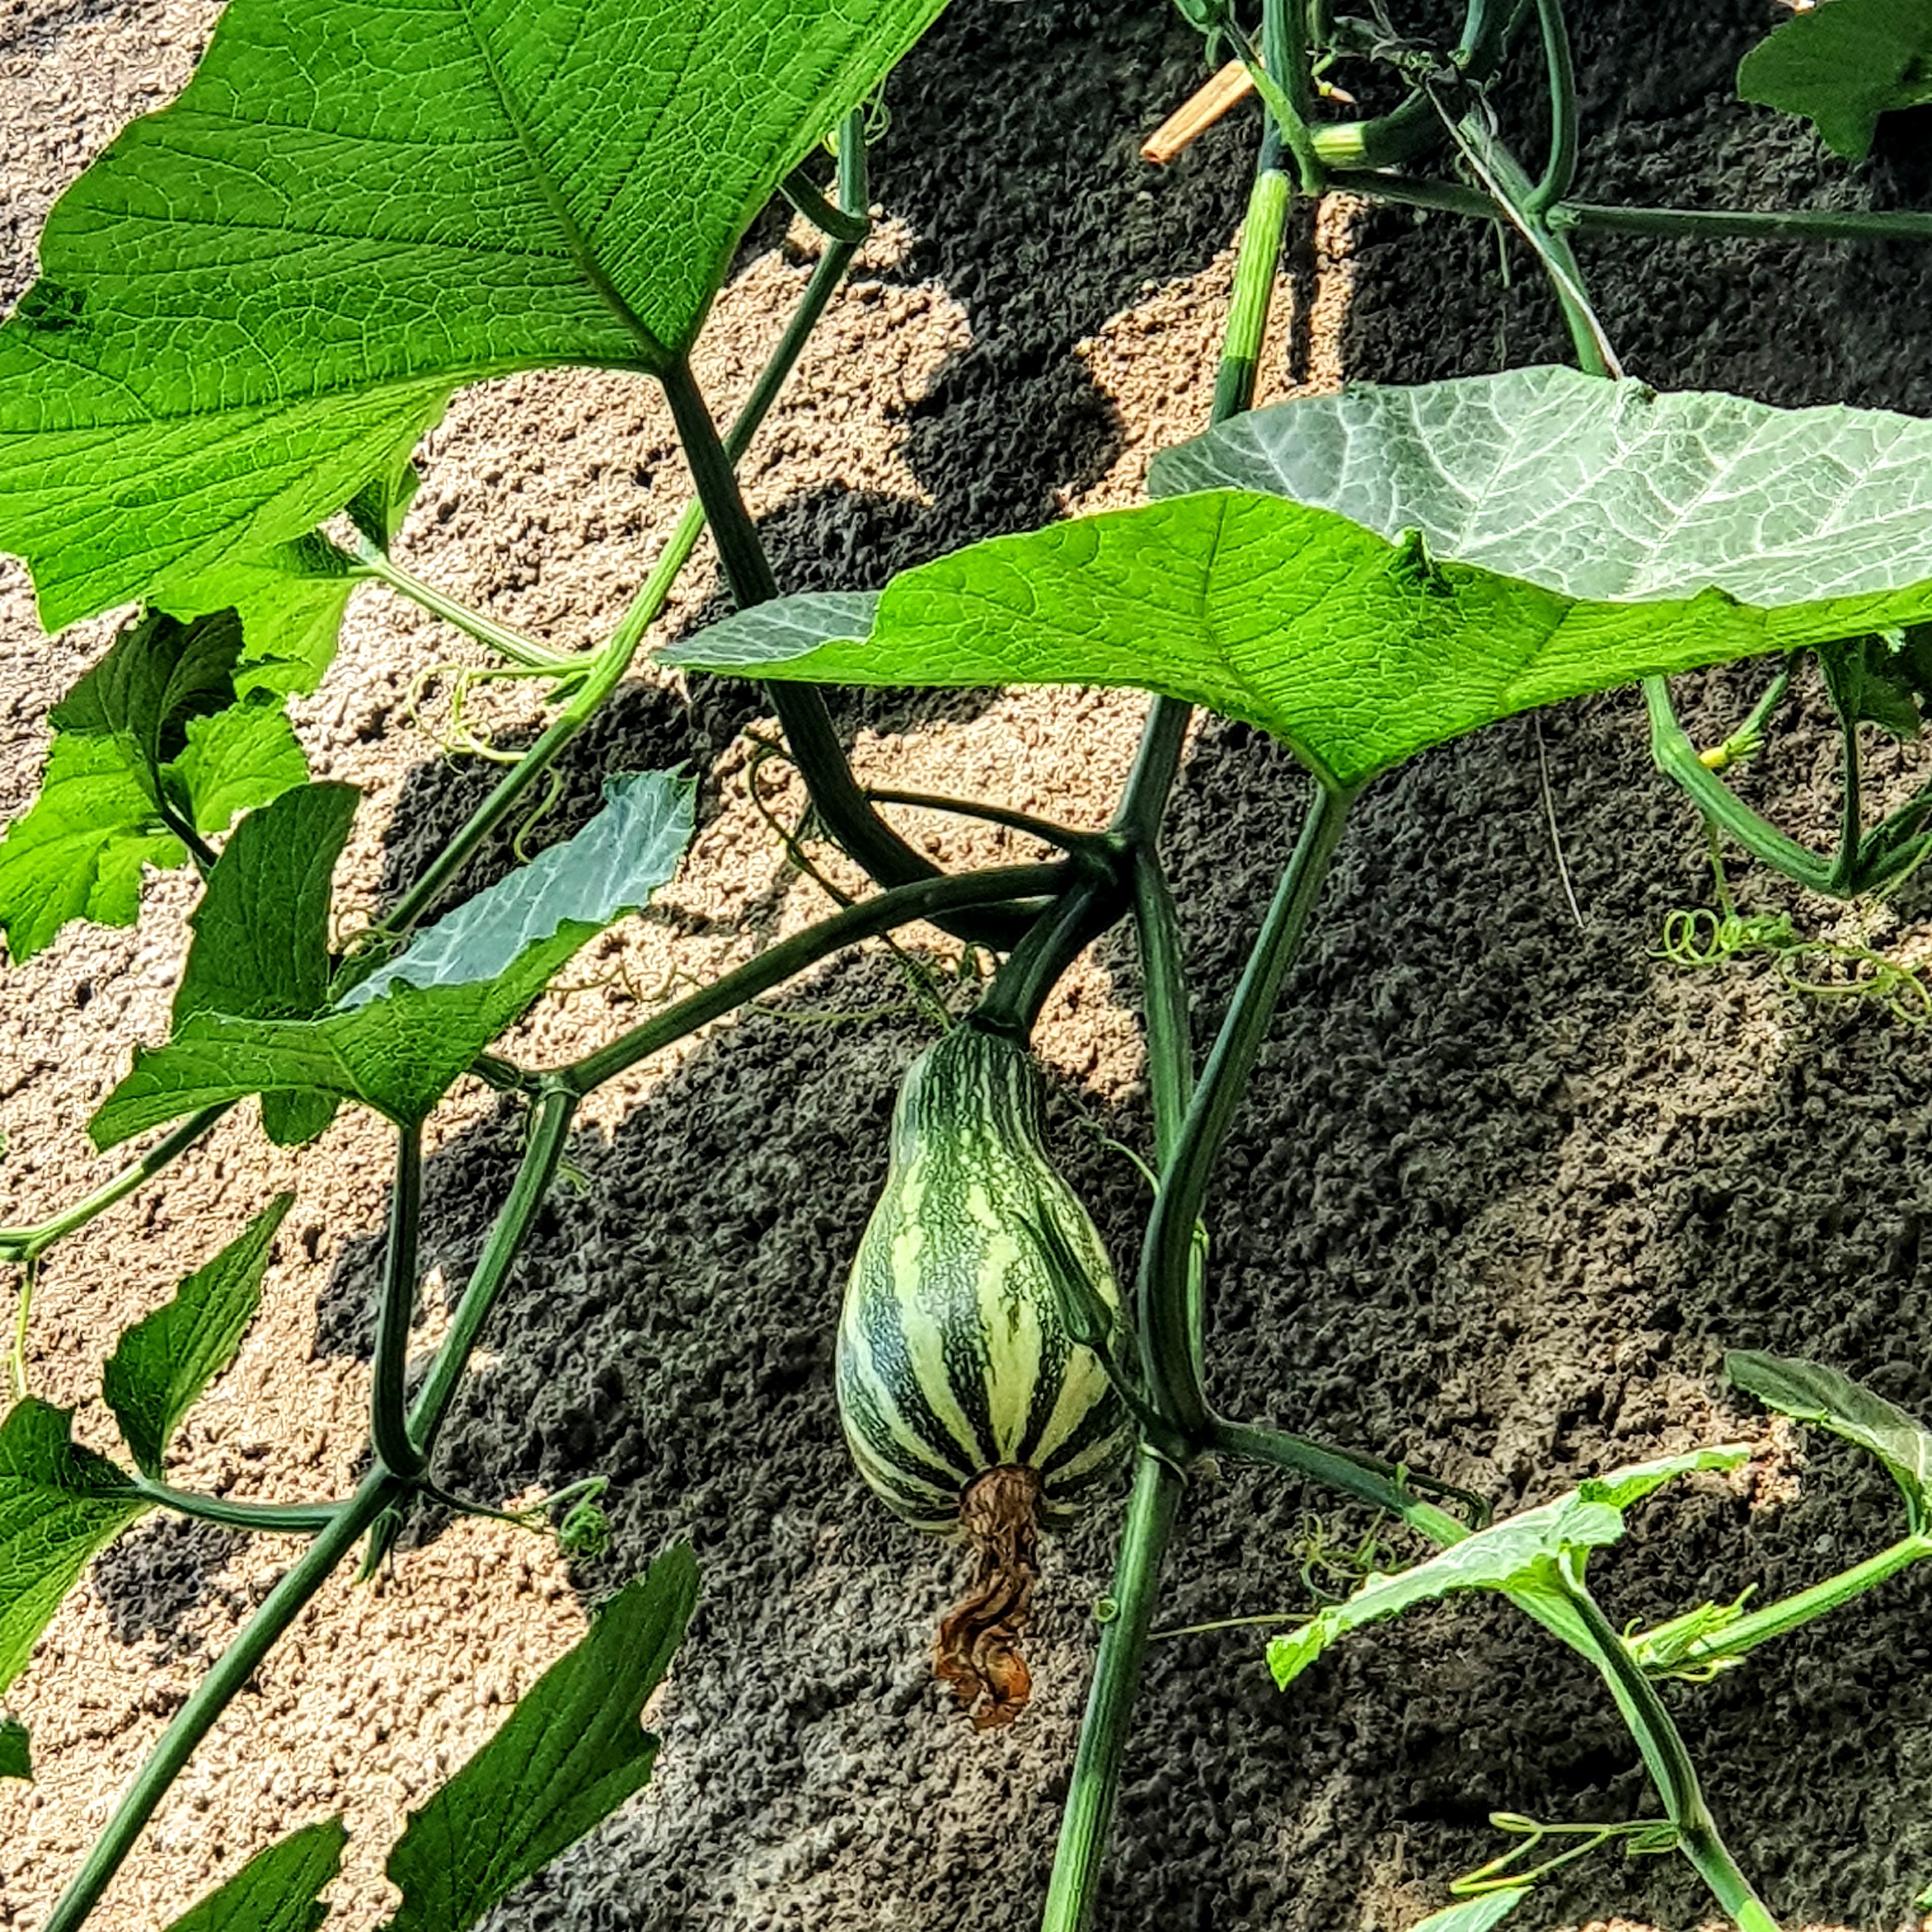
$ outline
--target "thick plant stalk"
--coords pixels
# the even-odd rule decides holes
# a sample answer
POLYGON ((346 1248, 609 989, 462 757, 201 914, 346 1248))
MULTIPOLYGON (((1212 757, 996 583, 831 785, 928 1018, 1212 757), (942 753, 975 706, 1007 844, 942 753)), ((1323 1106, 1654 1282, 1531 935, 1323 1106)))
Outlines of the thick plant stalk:
MULTIPOLYGON (((1082 1932, 1090 1922, 1118 1791, 1144 1650, 1186 1476, 1175 1463, 1144 1449, 1117 1558, 1113 1598, 1115 1614, 1102 1633, 1050 1882, 1043 1932, 1082 1932)), ((1286 184, 1279 169, 1280 134, 1270 124, 1265 132, 1241 244, 1213 416, 1219 422, 1251 402, 1287 208, 1286 184)), ((1184 1157, 1192 1112, 1179 1088, 1189 1062, 1185 996, 1176 931, 1164 884, 1141 878, 1136 886, 1143 945, 1158 986, 1148 1003, 1149 1023, 1177 1031, 1178 1038, 1150 1042, 1149 1061, 1160 1069, 1156 1116, 1174 1134, 1156 1136, 1163 1180, 1154 1212, 1158 1220, 1178 1159, 1184 1157)), ((1187 730, 1189 707, 1156 699, 1115 822, 1139 868, 1154 862, 1154 848, 1187 730)), ((1164 1240, 1155 1256, 1151 1223, 1143 1264, 1157 1275, 1164 1346, 1181 1351, 1177 1376, 1198 1385, 1199 1345, 1190 1328, 1201 1310, 1191 1211, 1178 1252, 1164 1240)), ((1160 1419, 1188 1436, 1187 1418, 1166 1406, 1173 1391, 1149 1379, 1148 1395, 1160 1419)), ((1264 40, 1270 52, 1284 45, 1282 0, 1271 0, 1264 40)), ((1232 1026, 1251 988, 1245 977, 1226 1024, 1232 1026)), ((1150 1357, 1143 1306, 1141 1337, 1144 1370, 1150 1357)), ((1228 1070, 1237 1094, 1246 1073, 1228 1070)))

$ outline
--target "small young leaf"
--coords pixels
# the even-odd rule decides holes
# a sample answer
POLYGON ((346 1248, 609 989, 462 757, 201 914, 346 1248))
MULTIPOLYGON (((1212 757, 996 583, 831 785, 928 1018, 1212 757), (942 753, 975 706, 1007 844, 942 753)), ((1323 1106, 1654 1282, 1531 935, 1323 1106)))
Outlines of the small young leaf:
POLYGON ((136 780, 121 748, 113 740, 61 735, 52 742, 38 795, 28 812, 9 824, 0 846, 0 922, 8 952, 16 962, 29 958, 51 944, 63 926, 78 919, 104 926, 128 926, 136 922, 144 866, 168 869, 184 862, 185 849, 160 823, 146 788, 136 780))
POLYGON ((260 1094, 280 1106, 308 1106, 316 1093, 363 1103, 402 1126, 420 1123, 481 1052, 520 1017, 577 950, 605 925, 642 907, 671 874, 692 827, 692 784, 673 774, 656 773, 607 780, 605 808, 584 831, 422 933, 412 946, 314 1019, 256 1018, 198 1010, 178 1024, 165 1047, 136 1052, 134 1066, 88 1125, 101 1148, 220 1100, 260 1094))
POLYGON ((217 1891, 201 1900, 168 1928, 168 1932, 316 1932, 329 1912, 318 1895, 338 1875, 346 1833, 340 1816, 304 1827, 255 1855, 217 1891))
POLYGON ((160 1478, 168 1442, 182 1418, 211 1379, 227 1366, 259 1306, 261 1282, 274 1237, 294 1197, 286 1192, 277 1197, 243 1234, 182 1283, 174 1299, 124 1332, 104 1372, 103 1392, 140 1469, 151 1478, 160 1478))
MULTIPOLYGON (((310 1019, 328 1004, 332 962, 328 945, 333 872, 359 798, 351 787, 321 784, 294 789, 243 820, 211 873, 203 899, 189 921, 195 934, 172 1013, 176 1031, 196 1013, 210 1012, 250 1019, 310 1019)), ((339 1102, 332 1094, 296 1090, 262 1096, 264 1128, 275 1144, 292 1147, 312 1139, 328 1126, 339 1102)))
POLYGON ((333 871, 348 834, 360 795, 350 786, 321 783, 291 790, 242 820, 209 875, 203 900, 190 919, 194 938, 172 1012, 176 1030, 197 1012, 248 1018, 311 1019, 328 1005, 331 969, 328 938, 333 871))
POLYGON ((1412 1928, 1412 1932, 1489 1932, 1528 1895, 1528 1886, 1515 1886, 1487 1892, 1474 1898, 1459 1900, 1430 1916, 1412 1928))
POLYGON ((0 1692, 25 1669, 40 1633, 95 1553, 150 1508, 116 1465, 70 1439, 70 1412, 30 1398, 17 1405, 0 1424, 0 1692))
POLYGON ((1932 11, 1922 0, 1831 0, 1797 14, 1746 55, 1738 71, 1739 98, 1810 119, 1828 146, 1847 160, 1862 161, 1870 152, 1879 116, 1887 111, 1932 102, 1932 11))
POLYGON ((237 704, 233 675, 243 641, 241 625, 232 610, 188 622, 152 612, 126 631, 50 714, 56 733, 39 799, 0 842, 0 921, 16 959, 40 950, 74 917, 124 926, 137 917, 142 865, 178 866, 186 853, 167 822, 170 814, 206 835, 224 832, 238 812, 268 800, 306 778, 306 765, 286 719, 273 700, 237 704))
POLYGON ((218 712, 188 722, 184 748, 169 768, 170 775, 187 789, 196 829, 205 836, 224 833, 240 814, 307 782, 308 764, 278 702, 259 700, 240 701, 218 712))
POLYGON ((1917 626, 1880 635, 1867 635, 1820 650, 1819 663, 1833 702, 1842 719, 1872 722, 1901 742, 1916 740, 1920 734, 1925 707, 1932 697, 1932 627, 1917 626))
POLYGON ((231 610, 184 623, 158 612, 150 612, 118 637, 105 656, 83 676, 49 715, 56 731, 127 740, 135 776, 158 796, 161 770, 183 749, 188 722, 222 709, 233 698, 232 675, 243 643, 240 622, 231 610))
POLYGON ((10 1718, 0 1718, 0 1778, 31 1782, 33 1777, 27 1728, 18 1719, 10 1718))
POLYGON ((410 1820, 388 1862, 387 1874, 404 1895, 390 1932, 465 1932, 499 1901, 604 1818, 649 1778, 659 1740, 640 1727, 642 1708, 664 1676, 685 1630, 698 1592, 698 1569, 688 1549, 677 1546, 601 1610, 587 1634, 532 1687, 495 1736, 410 1820))
POLYGON ((1454 1592, 1477 1589, 1503 1592, 1560 1590, 1558 1558, 1613 1542, 1623 1532, 1622 1511, 1675 1476, 1698 1471, 1732 1468, 1748 1458, 1748 1448, 1725 1445, 1627 1466, 1585 1483, 1546 1504, 1502 1520, 1448 1546, 1436 1556, 1392 1575, 1373 1575, 1345 1602, 1323 1610, 1306 1624, 1268 1642, 1268 1658, 1278 1686, 1284 1688, 1336 1640, 1362 1625, 1454 1592))
POLYGON ((1728 1352, 1724 1364, 1730 1382, 1782 1414, 1822 1427, 1870 1453, 1889 1471, 1903 1493, 1914 1534, 1932 1528, 1932 1435, 1898 1407, 1835 1370, 1804 1359, 1780 1358, 1754 1350, 1728 1352))

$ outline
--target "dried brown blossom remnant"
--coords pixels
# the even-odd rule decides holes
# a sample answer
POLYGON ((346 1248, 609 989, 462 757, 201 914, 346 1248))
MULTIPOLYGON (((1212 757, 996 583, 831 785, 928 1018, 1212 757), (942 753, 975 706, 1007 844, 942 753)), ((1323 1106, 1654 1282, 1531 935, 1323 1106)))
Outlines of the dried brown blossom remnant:
POLYGON ((941 1622, 935 1646, 934 1671, 981 1730, 1010 1724, 1029 1701, 1031 1676, 1016 1646, 1026 1624, 1038 1573, 1038 1509, 1042 1485, 1036 1471, 1006 1464, 985 1472, 969 1486, 961 1501, 961 1532, 974 1550, 974 1567, 969 1592, 941 1622))

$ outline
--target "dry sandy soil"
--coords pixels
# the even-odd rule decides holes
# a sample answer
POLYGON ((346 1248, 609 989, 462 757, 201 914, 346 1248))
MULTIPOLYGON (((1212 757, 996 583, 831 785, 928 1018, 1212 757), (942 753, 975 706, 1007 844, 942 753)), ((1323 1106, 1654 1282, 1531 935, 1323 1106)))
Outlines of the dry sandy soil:
MULTIPOLYGON (((558 1193, 460 1399, 445 1455, 448 1480, 490 1500, 609 1476, 615 1530, 601 1561, 474 1520, 418 1526, 379 1580, 326 1591, 164 1805, 99 1922, 152 1932, 250 1852, 339 1808, 353 1834, 334 1894, 345 1928, 379 1923, 404 1811, 478 1744, 584 1622, 587 1604, 687 1536, 704 1591, 659 1714, 668 1741, 656 1783, 491 1922, 518 1932, 1015 1932, 1036 1921, 1103 1583, 1112 1507, 1053 1547, 1032 1709, 1013 1730, 977 1736, 943 1707, 926 1667, 953 1560, 868 1499, 844 1457, 830 1382, 832 1320, 845 1266, 883 1169, 883 1134, 898 1072, 928 1034, 897 967, 874 950, 819 974, 600 1097, 572 1143, 583 1184, 558 1193)), ((1500 1509, 1618 1460, 1737 1437, 1764 1438, 1763 1420, 1722 1392, 1727 1346, 1806 1352, 1932 1417, 1923 1230, 1932 1210, 1924 1038, 1870 1002, 1827 1005, 1788 992, 1759 964, 1691 976, 1654 955, 1664 916, 1708 891, 1686 803, 1652 772, 1628 694, 1523 720, 1417 761, 1366 800, 1236 1132, 1215 1210, 1214 1370, 1234 1409, 1428 1467, 1490 1493, 1500 1509)), ((1163 173, 1136 148, 1195 83, 1190 40, 1153 0, 963 0, 906 63, 878 158, 878 234, 747 466, 786 588, 854 587, 963 540, 1133 497, 1149 454, 1204 421, 1252 123, 1240 115, 1163 173)), ((1462 1605, 1380 1630, 1274 1691, 1253 1630, 1175 1640, 1156 1649, 1100 1922, 1162 1932, 1394 1932, 1492 1850, 1493 1808, 1556 1819, 1636 1816, 1648 1794, 1597 1683, 1502 1607, 1462 1605)), ((77 1406, 84 1438, 106 1446, 99 1366, 124 1324, 157 1304, 277 1189, 297 1192, 240 1360, 190 1421, 176 1478, 243 1498, 333 1493, 353 1480, 363 1442, 371 1294, 386 1190, 383 1137, 347 1119, 299 1160, 232 1118, 165 1182, 56 1251, 39 1285, 28 1358, 37 1391, 77 1406)), ((1737 1850, 1790 1923, 1916 1924, 1913 1896, 1932 1879, 1932 1580, 1911 1576, 1725 1678, 1672 1694, 1737 1850)), ((430 441, 401 554, 425 576, 559 642, 588 642, 611 621, 682 501, 683 477, 664 410, 646 387, 544 375, 464 395, 430 441)), ((49 1902, 184 1692, 287 1560, 287 1547, 176 1522, 151 1522, 96 1564, 13 1695, 32 1730, 38 1782, 0 1786, 0 1924, 28 1928, 49 1902)), ((1932 258, 1901 248, 1595 244, 1586 249, 1610 332, 1630 368, 1788 404, 1831 400, 1932 412, 1932 258)), ((1736 59, 1771 21, 1760 0, 1576 9, 1590 138, 1585 193, 1636 200, 1925 205, 1922 118, 1857 172, 1726 94, 1736 59)), ((823 904, 788 866, 746 790, 756 693, 647 674, 568 764, 557 824, 580 822, 602 772, 688 761, 702 776, 702 830, 671 890, 514 1044, 542 1063, 610 1036, 677 972, 706 974, 823 904)), ((1562 356, 1550 306, 1520 260, 1505 287, 1486 236, 1445 220, 1334 208, 1302 224, 1265 388, 1281 395, 1343 378, 1411 381, 1562 356)), ((34 1219, 92 1184, 84 1125, 132 1042, 162 1032, 192 895, 157 878, 136 933, 72 930, 0 994, 8 1220, 34 1219)), ((31 279, 38 227, 53 197, 129 116, 161 105, 188 73, 217 11, 211 0, 0 0, 0 304, 31 279)), ((412 608, 366 591, 301 731, 317 775, 360 786, 366 800, 340 880, 346 917, 380 905, 488 782, 488 769, 440 756, 419 674, 466 650, 412 608)), ((1820 1443, 1778 1440, 1781 1480, 1660 1498, 1600 1568, 1618 1618, 1644 1617, 1756 1583, 1780 1594, 1895 1533, 1881 1477, 1820 1443)), ((878 781, 1102 816, 1133 740, 1138 705, 1123 697, 854 698, 839 708, 860 770, 878 781)), ((1246 729, 1199 733, 1172 820, 1169 850, 1210 1025, 1291 836, 1300 794, 1290 761, 1246 729)), ((1142 1183, 1089 1127, 1144 1147, 1132 947, 1098 946, 1049 1012, 1043 1049, 1065 1166, 1124 1258, 1144 1208, 1142 1183)), ((1308 1510, 1352 1540, 1365 1526, 1311 1495, 1243 1474, 1202 1484, 1189 1509, 1168 1620, 1300 1610, 1308 1510)), ((501 1198, 517 1146, 514 1120, 476 1094, 448 1108, 429 1169, 424 1342, 501 1198)), ((0 812, 31 796, 46 710, 109 634, 104 624, 48 642, 26 584, 0 574, 0 812)), ((741 392, 808 272, 812 244, 772 220, 749 240, 705 343, 700 376, 720 404, 741 392)), ((1603 1861, 1552 1885, 1521 1915, 1573 1925, 1611 1911, 1688 1928, 1708 1915, 1684 1868, 1603 1861)), ((1834 760, 1817 706, 1756 778, 1757 796, 1796 831, 1822 836, 1834 760)), ((1715 736, 1748 700, 1744 676, 1686 688, 1693 730, 1715 736)), ((908 818, 949 861, 982 860, 1019 842, 908 818)), ((665 633, 716 600, 701 555, 665 633)), ((481 712, 512 742, 526 700, 494 693, 481 712)), ((1901 898, 1888 944, 1925 931, 1922 891, 1901 898)), ((1784 903, 1772 883, 1740 872, 1754 906, 1784 903)))

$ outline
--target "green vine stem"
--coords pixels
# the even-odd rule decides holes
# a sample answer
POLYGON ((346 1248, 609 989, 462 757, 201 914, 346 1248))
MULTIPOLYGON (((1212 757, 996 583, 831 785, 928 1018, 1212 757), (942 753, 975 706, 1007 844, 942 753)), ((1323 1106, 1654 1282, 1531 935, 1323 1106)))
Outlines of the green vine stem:
POLYGON ((401 1481, 412 1481, 423 1472, 423 1458, 408 1430, 406 1402, 406 1359, 410 1324, 417 1284, 422 1176, 422 1129, 414 1125, 398 1130, 383 1270, 379 1298, 370 1396, 370 1433, 379 1465, 401 1481))
MULTIPOLYGON (((1353 794, 1320 787, 1199 1083, 1195 1088, 1166 1162, 1144 1245, 1139 1286, 1139 1346, 1148 1398, 1162 1422, 1196 1449, 1209 1445, 1216 1426, 1202 1389, 1193 1232, 1208 1177, 1344 824, 1353 794)), ((1184 1474, 1172 1460, 1144 1449, 1119 1551, 1112 1596, 1116 1618, 1103 1630, 1055 1858, 1042 1932, 1082 1932, 1090 1920, 1097 1877, 1118 1792, 1130 1716, 1184 1474)), ((1366 1474, 1347 1458, 1336 1458, 1352 1480, 1366 1474)))
POLYGON ((1642 688, 1649 723, 1652 756, 1658 769, 1685 791, 1708 820, 1754 856, 1808 890, 1826 895, 1832 891, 1832 866, 1754 812, 1702 760, 1675 713, 1666 680, 1655 676, 1643 680, 1642 688))
POLYGON ((1681 1734, 1653 1684, 1584 1586, 1577 1566, 1567 1556, 1562 1561, 1565 1600, 1588 1639, 1588 1654, 1604 1676, 1641 1750, 1678 1838, 1678 1847, 1720 1904, 1741 1932, 1779 1932, 1778 1923, 1752 1887, 1720 1836, 1681 1734))
POLYGON ((1044 902, 1063 895, 1079 876, 1072 865, 1062 862, 986 870, 959 876, 929 878, 889 890, 798 933, 551 1076, 563 1088, 580 1098, 686 1035, 852 943, 922 919, 937 923, 959 910, 1035 901, 1034 916, 1045 909, 1044 902))
POLYGON ((780 184, 780 192, 793 208, 829 239, 855 247, 863 244, 870 234, 870 221, 862 205, 855 208, 829 203, 800 168, 793 171, 780 184))
POLYGON ((1192 1331, 1187 1284, 1196 1222, 1200 1217, 1212 1168, 1238 1106, 1274 1012, 1282 980, 1298 950, 1311 910, 1343 832, 1355 792, 1318 782, 1304 823, 1186 1112, 1173 1155, 1165 1167, 1144 1243, 1137 1290, 1142 1369, 1152 1405, 1190 1442, 1202 1444, 1211 1433, 1213 1417, 1193 1366, 1198 1352, 1192 1331))
POLYGON ((1840 812, 1838 846, 1828 872, 1828 888, 1834 896, 1843 897, 1855 894, 1862 887, 1862 776, 1856 716, 1838 708, 1835 692, 1832 700, 1838 716, 1842 746, 1840 812))
POLYGON ((1625 1646, 1642 1666, 1658 1674, 1699 1674, 1732 1664, 1767 1642, 1781 1636, 1844 1605, 1912 1565, 1932 1556, 1932 1535, 1914 1534, 1807 1588, 1680 1644, 1677 1633, 1705 1618, 1706 1612, 1696 1610, 1625 1639, 1625 1646))
POLYGON ((580 1096, 559 1082, 544 1086, 532 1110, 524 1151, 511 1190, 461 1295, 410 1414, 409 1438, 425 1467, 478 1340, 520 1250, 561 1162, 580 1096))
POLYGON ((1227 343, 1219 366, 1210 421, 1216 424, 1251 407, 1257 380, 1258 362, 1280 253, 1282 232, 1291 201, 1290 182, 1278 169, 1266 168, 1257 174, 1242 230, 1227 329, 1227 343))
POLYGON ((1148 1078, 1156 1160, 1164 1168, 1178 1142, 1194 1086, 1194 1072, 1184 950, 1174 896, 1156 853, 1144 844, 1134 851, 1132 878, 1136 935, 1142 962, 1148 1078))
MULTIPOLYGON (((650 626, 658 619, 706 525, 705 509, 701 502, 690 504, 681 515, 661 556, 604 645, 576 666, 580 682, 555 718, 372 932, 385 938, 404 936, 426 916, 463 868, 603 706, 628 670, 650 626)), ((740 461, 795 368, 804 347, 847 272, 857 244, 834 241, 820 257, 788 326, 722 443, 728 464, 740 461)), ((841 204, 865 207, 866 173, 862 116, 854 115, 842 126, 840 140, 841 204)))
MULTIPOLYGON (((1112 825, 1129 857, 1136 924, 1145 974, 1149 1071, 1162 1178, 1143 1257, 1143 1283, 1160 1230, 1161 1304, 1172 1316, 1163 1345, 1180 1350, 1182 1384, 1200 1387, 1204 1282, 1193 1235, 1199 1202, 1182 1218, 1161 1218, 1202 1094, 1192 1084, 1191 1037, 1178 920, 1157 855, 1157 838, 1192 718, 1190 706, 1156 698, 1112 825), (1165 1238, 1168 1227, 1178 1227, 1178 1245, 1165 1238)), ((1185 1478, 1174 1462, 1144 1447, 1117 1556, 1113 1598, 1117 1615, 1102 1629, 1049 1884, 1043 1932, 1084 1932, 1094 1910, 1145 1648, 1185 1478)), ((1280 131, 1266 125, 1243 229, 1211 417, 1218 422, 1252 403, 1288 203, 1288 183, 1279 169, 1280 131)), ((1286 0, 1270 0, 1263 36, 1271 58, 1286 40, 1286 0)), ((1184 1420, 1148 1382, 1149 1399, 1164 1426, 1184 1420)), ((1143 1374, 1153 1358, 1144 1305, 1139 1327, 1143 1374)), ((1245 976, 1226 1024, 1256 991, 1245 976)), ((1288 62, 1306 65, 1306 43, 1288 52, 1288 62)))
MULTIPOLYGON (((1342 187, 1335 170, 1380 170, 1414 161, 1436 143, 1441 130, 1432 103, 1418 91, 1389 113, 1370 120, 1317 125, 1310 130, 1316 158, 1328 173, 1330 188, 1342 187)), ((1460 43, 1449 56, 1449 63, 1466 80, 1480 85, 1492 75, 1520 14, 1514 0, 1469 0, 1460 43)))
MULTIPOLYGON (((889 887, 937 877, 939 869, 902 839, 870 806, 855 778, 832 724, 822 692, 814 686, 778 682, 766 686, 793 757, 820 820, 833 839, 874 881, 889 887)), ((770 562, 740 492, 735 472, 687 362, 680 359, 664 371, 662 380, 681 443, 717 546, 724 576, 736 606, 744 610, 775 599, 779 593, 770 562)), ((1024 928, 1010 916, 985 912, 948 925, 956 937, 1006 948, 1017 942, 1024 928)))
POLYGON ((118 1174, 79 1201, 32 1227, 0 1229, 0 1262, 28 1265, 38 1260, 56 1243, 81 1228, 154 1176, 209 1132, 232 1103, 223 1102, 189 1116, 118 1174))
POLYGON ((1138 1459, 1114 1576, 1112 1617, 1102 1624, 1094 1673, 1073 1765, 1042 1922, 1042 1932, 1085 1932, 1090 1922, 1162 1571, 1173 1533, 1186 1478, 1172 1463, 1144 1449, 1138 1459))
POLYGON ((394 562, 384 550, 359 533, 353 550, 340 553, 349 562, 350 576, 376 582, 493 650, 514 665, 538 673, 580 674, 585 666, 583 653, 556 652, 512 627, 452 598, 394 562))
POLYGON ((1574 182, 1580 153, 1580 128, 1574 69, 1563 0, 1535 0, 1545 58, 1551 117, 1549 152, 1544 170, 1526 200, 1526 212, 1538 221, 1547 221, 1550 210, 1567 196, 1574 182))
POLYGON ((863 794, 869 804, 897 806, 968 818, 1014 830, 1069 853, 1091 848, 1103 843, 1103 836, 1067 827, 1025 812, 993 804, 918 792, 868 787, 863 794))
POLYGON ((353 1499, 312 1504, 252 1504, 195 1492, 183 1491, 158 1480, 138 1474, 132 1479, 136 1492, 158 1506, 188 1517, 232 1528, 266 1533, 314 1535, 328 1528, 353 1499))
POLYGON ((1126 894, 1118 865, 1092 869, 1030 927, 1000 968, 974 1011, 972 1023, 1024 1046, 1029 1039, 1046 1000, 1078 953, 1118 919, 1126 894))
MULTIPOLYGON (((1717 241, 1736 238, 1823 242, 1841 240, 1932 242, 1932 212, 1849 211, 1818 208, 1775 211, 1631 207, 1564 200, 1550 206, 1546 216, 1551 230, 1559 233, 1576 230, 1646 236, 1658 238, 1717 241)), ((1329 175, 1330 189, 1376 201, 1490 221, 1500 218, 1490 196, 1462 184, 1394 173, 1378 167, 1336 167, 1329 175)))

